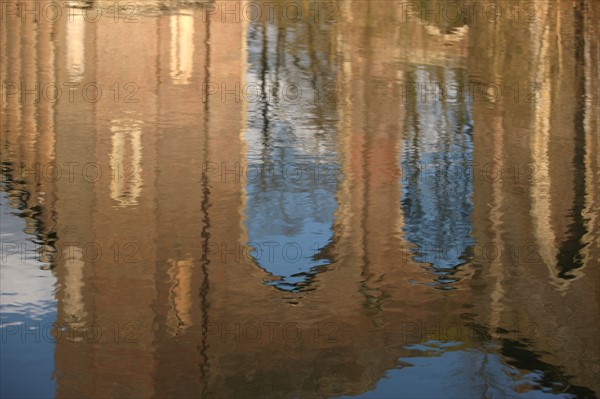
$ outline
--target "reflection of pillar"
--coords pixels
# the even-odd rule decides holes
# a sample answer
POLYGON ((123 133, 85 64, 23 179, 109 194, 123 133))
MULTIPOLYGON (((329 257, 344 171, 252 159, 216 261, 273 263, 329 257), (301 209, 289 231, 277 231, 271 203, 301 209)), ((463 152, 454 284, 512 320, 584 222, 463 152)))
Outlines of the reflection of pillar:
MULTIPOLYGON (((559 86, 552 84, 549 53, 552 42, 550 38, 551 30, 549 22, 534 25, 536 42, 541 43, 538 54, 536 54, 538 68, 535 74, 544 90, 540 92, 539 100, 536 106, 534 127, 531 137, 531 157, 536 169, 536 175, 531 184, 531 191, 532 213, 534 225, 534 233, 542 260, 548 268, 550 278, 557 289, 568 289, 568 281, 558 278, 557 259, 558 251, 556 247, 557 243, 552 224, 551 182, 549 153, 551 128, 550 113, 552 108, 551 91, 559 86)), ((546 15, 551 17, 547 5, 543 9, 546 15)), ((549 21, 545 17, 543 21, 549 21)), ((560 41, 556 45, 561 46, 560 41)))
MULTIPOLYGON (((55 122, 55 117, 56 107, 54 102, 47 99, 39 104, 38 115, 38 136, 37 161, 43 165, 48 165, 55 162, 55 145, 56 139, 55 122)), ((38 60, 39 80, 42 84, 53 82, 57 82, 55 66, 56 66, 56 48, 53 36, 56 30, 56 24, 49 22, 38 23, 39 36, 38 47, 38 60)), ((54 230, 56 222, 53 215, 56 198, 55 187, 55 182, 51 179, 42 179, 39 184, 41 208, 43 211, 40 217, 46 233, 54 230)), ((51 96, 51 92, 47 95, 51 96)), ((49 257, 46 261, 50 261, 49 257)))
MULTIPOLYGON (((587 3, 589 11, 584 13, 584 44, 583 49, 585 58, 583 71, 584 75, 585 105, 583 122, 585 133, 585 207, 582 213, 582 217, 585 222, 586 233, 582 236, 581 241, 584 247, 581 251, 582 257, 582 271, 590 281, 600 281, 600 207, 600 137, 599 108, 600 110, 599 82, 600 48, 599 44, 600 30, 597 22, 600 17, 600 3, 591 1, 587 3)), ((600 384, 597 377, 600 373, 600 367, 598 359, 600 355, 600 348, 594 333, 600 330, 599 307, 597 301, 590 311, 592 318, 582 317, 579 322, 583 327, 582 331, 591 333, 582 343, 585 348, 585 354, 582 366, 588 370, 591 378, 595 377, 595 391, 600 393, 600 384)), ((586 288, 581 303, 587 303, 591 299, 600 297, 597 284, 591 284, 595 289, 586 288), (592 295, 587 293, 592 290, 592 295)), ((574 289, 579 289, 576 282, 574 289)), ((579 326, 574 326, 576 332, 579 326)))
POLYGON ((94 119, 93 104, 83 101, 78 90, 71 92, 62 83, 72 82, 72 68, 68 54, 69 48, 77 47, 82 51, 79 61, 87 66, 81 73, 81 83, 94 81, 95 47, 95 24, 81 24, 86 34, 69 34, 71 21, 62 17, 54 27, 53 35, 47 39, 52 41, 56 51, 52 67, 44 66, 44 70, 56 71, 51 81, 56 81, 63 90, 61 98, 55 105, 55 136, 54 143, 55 161, 62 169, 62 175, 56 182, 53 216, 56 222, 58 257, 53 269, 58 281, 56 292, 57 306, 57 324, 66 328, 56 342, 55 361, 57 387, 56 396, 61 397, 78 397, 89 396, 94 379, 93 370, 93 347, 82 337, 82 332, 93 320, 95 310, 94 305, 93 265, 90 261, 94 254, 93 237, 91 227, 94 198, 91 182, 83 178, 82 169, 85 164, 94 160, 93 156, 95 129, 91 123, 94 119), (69 100, 72 94, 73 101, 69 100))
MULTIPOLYGON (((592 265, 597 265, 600 254, 600 213, 596 211, 600 206, 600 155, 600 136, 596 133, 600 130, 599 113, 594 111, 600 109, 598 79, 599 73, 598 62, 600 55, 597 40, 600 33, 594 18, 600 14, 600 6, 597 2, 589 4, 591 11, 584 13, 585 23, 584 42, 585 103, 584 127, 585 131, 585 145, 586 151, 585 158, 586 182, 585 197, 586 205, 582 216, 586 222, 586 233, 582 239, 585 246, 582 251, 583 255, 582 268, 592 265)), ((599 267, 587 268, 586 273, 598 273, 599 267)))
POLYGON ((0 109, 2 113, 2 118, 0 121, 0 143, 2 143, 4 148, 5 140, 4 134, 5 126, 5 119, 7 116, 7 98, 5 97, 6 83, 10 82, 7 71, 8 65, 7 61, 9 56, 7 49, 9 40, 8 40, 10 29, 7 27, 17 25, 19 24, 12 24, 4 23, 0 25, 0 81, 2 85, 0 87, 2 91, 0 94, 0 109))
POLYGON ((158 230, 156 223, 156 189, 157 111, 158 103, 156 86, 158 48, 158 19, 140 17, 137 24, 123 24, 107 19, 98 23, 96 52, 100 55, 97 70, 98 81, 108 94, 96 103, 94 122, 98 130, 93 158, 103 172, 94 184, 95 202, 93 210, 94 223, 92 227, 98 245, 105 253, 95 264, 95 322, 105 330, 117 325, 120 332, 118 339, 107 339, 95 345, 94 366, 96 374, 106 375, 106 379, 97 382, 94 394, 98 396, 153 396, 155 392, 155 314, 152 307, 156 298, 156 246, 158 230), (116 41, 114 37, 128 37, 127 42, 116 41), (116 97, 113 89, 116 85, 121 90, 116 97))
MULTIPOLYGON (((385 271, 377 268, 394 268, 386 259, 394 258, 392 253, 400 247, 401 242, 397 240, 399 229, 403 224, 403 216, 399 207, 400 197, 398 154, 402 130, 403 111, 398 101, 389 100, 398 97, 399 87, 397 69, 384 67, 389 59, 375 61, 376 49, 392 56, 395 45, 386 38, 395 37, 395 27, 376 26, 377 20, 383 17, 378 8, 365 3, 350 5, 346 11, 355 24, 340 32, 340 47, 348 43, 353 44, 342 52, 347 55, 342 59, 339 85, 344 96, 340 108, 340 144, 344 181, 340 187, 343 192, 348 192, 347 201, 339 200, 343 208, 347 208, 354 225, 347 225, 348 233, 354 236, 353 250, 358 258, 364 260, 364 276, 379 275, 385 271)), ((340 217, 336 223, 348 223, 345 217, 340 217)))
MULTIPOLYGON (((244 159, 242 151, 244 150, 243 136, 245 125, 245 105, 243 101, 237 101, 233 95, 225 97, 214 95, 205 99, 206 121, 206 139, 204 150, 206 162, 214 162, 219 167, 219 173, 207 177, 203 187, 207 196, 202 205, 207 218, 205 223, 209 226, 205 233, 207 242, 230 250, 243 241, 244 232, 241 217, 242 213, 244 180, 238 173, 240 159, 244 159)), ((231 52, 231 48, 244 49, 246 26, 246 21, 236 22, 228 17, 223 23, 220 14, 216 14, 210 20, 207 27, 207 70, 206 83, 212 83, 228 89, 243 87, 245 81, 246 55, 245 51, 231 52)), ((226 321, 228 309, 221 309, 223 299, 241 296, 235 291, 246 288, 243 281, 239 288, 225 282, 237 280, 237 276, 245 275, 249 266, 236 260, 235 254, 223 257, 219 250, 208 256, 208 274, 210 283, 209 302, 220 308, 213 314, 217 317, 222 316, 226 321)))
MULTIPOLYGON (((25 21, 21 22, 22 30, 20 39, 21 43, 21 52, 20 57, 22 58, 21 71, 21 79, 16 82, 20 84, 20 96, 22 111, 22 117, 20 129, 19 141, 21 152, 21 159, 24 163, 27 169, 33 170, 36 162, 36 147, 37 131, 38 127, 37 122, 37 110, 39 102, 44 101, 42 88, 44 83, 39 81, 37 59, 38 30, 33 18, 26 18, 25 21)), ((35 180, 33 175, 31 181, 35 180)))
MULTIPOLYGON (((21 32, 23 27, 21 23, 14 22, 12 23, 2 23, 2 29, 6 32, 2 36, 3 45, 2 46, 3 55, 2 60, 2 71, 4 78, 1 83, 4 87, 2 88, 3 94, 2 102, 3 112, 3 116, 0 122, 3 128, 1 132, 4 145, 11 144, 10 148, 15 151, 18 138, 18 131, 21 126, 21 120, 22 116, 20 92, 9 96, 7 90, 7 84, 20 85, 23 80, 21 74, 21 66, 22 60, 21 53, 21 32), (15 38, 10 41, 9 38, 15 38)), ((3 160, 6 155, 6 151, 2 151, 3 160)))
MULTIPOLYGON (((9 95, 8 89, 12 86, 14 88, 22 83, 21 68, 20 43, 22 24, 15 22, 0 24, 1 42, 0 55, 0 68, 2 91, 0 101, 2 109, 2 118, 0 118, 0 136, 2 147, 0 154, 1 162, 18 161, 19 155, 17 148, 17 143, 21 121, 21 112, 20 93, 18 92, 14 95, 9 95)), ((20 172, 20 165, 12 165, 14 170, 20 172)))
POLYGON ((205 215, 202 205, 205 201, 205 191, 202 185, 202 170, 205 159, 206 127, 205 104, 202 100, 201 90, 207 66, 207 26, 198 10, 182 13, 186 32, 181 32, 182 26, 179 22, 179 32, 173 32, 174 16, 159 17, 159 64, 168 65, 175 51, 190 58, 185 62, 188 84, 184 85, 173 75, 173 62, 170 69, 161 68, 158 89, 158 129, 156 149, 157 164, 156 187, 156 218, 160 239, 156 243, 157 260, 156 267, 157 296, 153 307, 156 317, 157 330, 155 338, 156 382, 155 393, 157 397, 184 397, 193 394, 200 397, 203 389, 203 372, 206 360, 203 322, 207 316, 204 284, 207 280, 204 261, 203 233, 207 228, 205 215))
MULTIPOLYGON (((489 195, 488 199, 489 225, 487 235, 479 240, 477 248, 486 248, 483 258, 477 251, 473 259, 474 264, 484 263, 486 267, 490 282, 488 327, 490 335, 498 339, 497 329, 501 327, 506 299, 505 280, 507 276, 504 263, 504 254, 510 249, 505 240, 505 232, 503 226, 503 209, 506 197, 504 179, 494 176, 489 183, 490 193, 479 196, 477 188, 475 190, 474 200, 481 205, 479 198, 484 198, 489 195), (488 258, 489 253, 487 249, 491 247, 496 252, 488 258)), ((504 175, 508 163, 504 157, 505 145, 505 137, 504 122, 502 117, 491 117, 490 122, 491 134, 477 134, 478 130, 475 130, 476 140, 481 140, 480 136, 485 136, 486 143, 479 143, 475 145, 475 149, 489 144, 490 148, 488 152, 481 151, 476 154, 481 154, 486 158, 475 157, 473 164, 475 170, 483 169, 492 161, 504 175), (489 154, 493 155, 490 160, 489 154)), ((493 82, 499 82, 501 77, 497 59, 506 51, 503 44, 499 39, 501 33, 500 26, 495 25, 490 30, 492 43, 488 43, 492 49, 490 56, 492 60, 490 76, 493 76, 493 82)), ((503 98, 490 98, 490 100, 498 110, 503 110, 505 106, 503 98)), ((480 174, 474 173, 474 180, 479 182, 481 178, 480 174)), ((473 229, 476 235, 478 225, 473 229)), ((475 220, 479 219, 474 211, 475 220)), ((479 109, 473 111, 479 113, 479 109)))

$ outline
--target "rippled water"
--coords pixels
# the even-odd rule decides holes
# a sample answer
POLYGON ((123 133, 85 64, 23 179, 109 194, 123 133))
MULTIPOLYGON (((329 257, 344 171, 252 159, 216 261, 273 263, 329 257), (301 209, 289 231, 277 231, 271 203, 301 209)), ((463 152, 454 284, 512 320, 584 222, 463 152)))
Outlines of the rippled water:
POLYGON ((599 294, 600 236, 598 59, 600 2, 588 0, 509 2, 384 1, 210 2, 166 0, 141 2, 33 2, 3 2, 1 20, 1 161, 0 396, 5 397, 110 397, 295 398, 324 397, 401 398, 592 398, 600 392, 599 294))

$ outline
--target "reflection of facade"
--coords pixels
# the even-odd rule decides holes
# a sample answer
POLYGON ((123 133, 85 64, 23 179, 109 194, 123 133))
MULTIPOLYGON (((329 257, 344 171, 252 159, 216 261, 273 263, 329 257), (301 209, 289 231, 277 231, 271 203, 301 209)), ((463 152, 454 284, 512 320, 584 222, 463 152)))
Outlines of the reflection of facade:
MULTIPOLYGON (((67 101, 20 104, 13 96, 3 105, 2 132, 3 158, 15 168, 18 162, 96 162, 105 173, 96 180, 76 178, 36 182, 31 175, 13 184, 13 191, 25 190, 33 228, 45 242, 62 248, 73 241, 73 258, 55 260, 53 271, 57 276, 58 322, 101 326, 104 335, 98 340, 61 339, 56 349, 58 397, 154 396, 158 397, 217 396, 356 395, 373 388, 385 372, 412 358, 406 327, 473 323, 517 361, 545 350, 539 364, 561 367, 550 379, 572 375, 571 385, 595 388, 593 362, 597 357, 592 316, 579 309, 599 294, 586 278, 564 278, 579 273, 593 278, 598 255, 597 182, 598 155, 588 148, 597 145, 597 114, 585 114, 586 130, 578 132, 571 123, 579 117, 563 104, 580 89, 568 83, 583 81, 586 94, 597 89, 597 63, 586 62, 582 77, 563 51, 562 78, 538 105, 473 102, 468 110, 444 113, 433 106, 426 110, 466 120, 443 127, 473 124, 473 143, 465 154, 451 137, 446 154, 460 153, 481 167, 493 156, 507 171, 513 162, 544 164, 542 172, 551 181, 484 180, 478 173, 458 185, 460 195, 472 197, 472 210, 460 200, 477 246, 492 241, 507 254, 515 241, 559 250, 546 252, 533 263, 515 262, 507 255, 494 259, 477 256, 463 267, 469 274, 452 283, 456 290, 442 292, 414 282, 431 281, 432 273, 417 261, 407 232, 420 221, 411 219, 402 203, 414 194, 403 178, 403 155, 422 147, 411 143, 410 108, 400 89, 413 65, 483 71, 482 80, 502 80, 504 42, 497 38, 514 35, 515 26, 482 24, 463 28, 456 37, 442 28, 415 22, 396 27, 393 11, 364 2, 346 2, 342 10, 347 25, 327 28, 328 57, 300 60, 311 74, 313 63, 336 70, 328 76, 341 86, 337 99, 324 115, 308 110, 316 125, 337 122, 336 134, 320 141, 337 152, 335 160, 344 176, 333 192, 324 193, 334 214, 325 218, 331 243, 321 253, 328 261, 327 272, 311 275, 311 291, 283 293, 263 282, 271 277, 251 259, 235 253, 236 244, 252 241, 252 190, 261 191, 243 179, 202 174, 207 163, 234 165, 242 160, 259 161, 260 151, 247 138, 246 105, 212 96, 205 102, 197 89, 206 82, 244 83, 252 66, 244 53, 230 50, 245 45, 249 28, 243 24, 221 24, 218 15, 205 24, 199 10, 142 20, 132 28, 109 23, 85 24, 76 46, 63 46, 74 38, 66 21, 56 25, 39 24, 38 31, 27 25, 2 24, 2 67, 3 80, 69 81, 72 71, 67 54, 75 48, 84 55, 81 82, 102 80, 103 86, 134 81, 139 87, 139 103, 67 101), (502 331, 516 327, 514 323, 536 322, 541 331, 529 348, 508 341, 502 331), (578 251, 574 237, 584 230, 581 266, 567 271, 564 261, 550 261, 578 251), (242 333, 245 324, 262 323, 264 337, 254 342, 242 333), (302 342, 282 338, 280 327, 292 323, 304 334, 302 342), (322 338, 327 329, 315 332, 315 322, 324 327, 333 321, 335 341, 322 338), (572 165, 582 154, 586 167, 582 175, 572 165), (104 254, 95 260, 91 255, 89 242, 101 248, 104 254), (269 342, 264 323, 274 323, 274 342, 269 342), (489 67, 480 57, 489 46, 493 54, 489 67), (40 59, 53 60, 55 68, 37 68, 40 59), (112 39, 126 35, 132 42, 125 45, 112 39), (581 211, 590 216, 578 221, 571 216, 581 211), (329 65, 324 59, 340 57, 329 65)), ((526 34, 518 35, 538 69, 504 72, 525 80, 553 69, 536 58, 559 50, 542 39, 555 34, 573 35, 568 26, 582 23, 548 5, 548 25, 538 44, 526 34)), ((472 371, 481 359, 461 350, 477 346, 463 338, 453 358, 472 371)), ((298 25, 296 39, 300 44, 314 33, 298 25)), ((589 22, 585 22, 586 41, 596 41, 589 22)), ((486 368, 479 377, 500 377, 486 368)), ((435 220, 442 227, 456 217, 435 220)), ((598 99, 587 97, 592 110, 598 99)), ((285 131, 274 137, 285 143, 285 131)), ((312 148, 290 159, 311 154, 312 148)))
POLYGON ((478 323, 489 326, 490 334, 504 340, 503 331, 534 324, 537 328, 534 340, 524 349, 530 353, 544 352, 538 359, 546 371, 561 368, 565 374, 576 376, 570 382, 573 393, 580 384, 598 391, 597 374, 598 345, 592 341, 599 322, 597 312, 583 305, 598 298, 598 287, 584 282, 597 274, 588 267, 595 261, 584 255, 598 238, 598 226, 589 223, 583 215, 590 214, 586 208, 598 198, 595 190, 586 185, 598 172, 583 160, 597 158, 598 151, 587 141, 594 130, 585 125, 591 109, 581 103, 573 105, 574 99, 594 98, 585 86, 597 65, 583 60, 582 50, 563 43, 581 41, 581 46, 589 46, 596 42, 597 33, 591 21, 598 16, 598 3, 582 1, 575 4, 538 2, 540 22, 535 24, 504 23, 492 30, 485 22, 471 25, 473 52, 489 52, 489 61, 484 68, 476 59, 470 60, 481 81, 510 82, 521 85, 520 98, 515 100, 512 92, 503 96, 493 105, 481 101, 473 104, 474 130, 482 133, 474 135, 474 190, 474 233, 479 249, 486 245, 495 250, 484 256, 477 250, 474 262, 479 266, 471 284, 485 283, 477 302, 478 323), (510 48, 524 48, 520 62, 509 60, 510 48), (534 101, 530 101, 530 81, 539 84, 534 101), (481 170, 491 164, 503 174, 485 174, 481 170))

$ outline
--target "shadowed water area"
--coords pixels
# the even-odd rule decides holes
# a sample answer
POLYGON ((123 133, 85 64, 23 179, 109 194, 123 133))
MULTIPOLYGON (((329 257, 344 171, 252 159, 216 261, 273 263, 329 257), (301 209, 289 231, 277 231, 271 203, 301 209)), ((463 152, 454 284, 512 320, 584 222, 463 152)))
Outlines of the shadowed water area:
POLYGON ((2 2, 0 33, 1 136, 0 396, 8 398, 351 398, 596 398, 600 392, 600 159, 598 73, 600 2, 594 0, 502 1, 473 2, 364 0, 273 2, 162 1, 108 2, 2 2))

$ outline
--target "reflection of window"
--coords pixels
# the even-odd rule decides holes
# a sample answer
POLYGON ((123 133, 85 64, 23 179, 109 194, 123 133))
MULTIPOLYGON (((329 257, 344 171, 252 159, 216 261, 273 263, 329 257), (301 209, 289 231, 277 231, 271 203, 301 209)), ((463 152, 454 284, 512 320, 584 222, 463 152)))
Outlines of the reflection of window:
POLYGON ((82 249, 76 246, 70 246, 66 255, 65 268, 65 275, 63 289, 64 297, 62 301, 65 318, 68 322, 72 323, 83 324, 83 319, 85 315, 82 290, 84 285, 83 273, 84 271, 84 259, 82 249))
POLYGON ((68 19, 66 30, 66 42, 67 70, 71 81, 78 82, 82 80, 85 69, 85 22, 82 16, 75 13, 76 17, 72 21, 68 19))
POLYGON ((321 154, 321 147, 333 148, 335 136, 330 134, 319 137, 316 131, 295 131, 293 127, 284 123, 271 124, 268 133, 273 144, 264 144, 260 130, 249 128, 246 133, 248 148, 248 165, 246 178, 247 212, 246 226, 249 238, 249 246, 253 248, 251 254, 259 266, 271 274, 270 284, 284 290, 300 291, 318 271, 333 260, 328 251, 333 234, 334 213, 338 205, 336 198, 337 187, 336 174, 339 168, 334 150, 321 154))
MULTIPOLYGON (((455 103, 431 98, 427 101, 421 101, 420 96, 408 100, 414 102, 413 112, 408 112, 402 157, 403 195, 402 205, 405 223, 404 228, 407 241, 414 246, 415 260, 430 265, 438 277, 437 283, 448 284, 456 281, 452 275, 457 266, 465 263, 465 257, 474 243, 470 235, 471 230, 472 196, 472 175, 471 171, 473 146, 471 133, 470 98, 465 98, 455 103)), ((427 70, 422 69, 417 71, 414 81, 425 83, 429 88, 437 84, 427 70)), ((450 73, 443 78, 448 82, 461 83, 460 73, 450 73)))
POLYGON ((171 70, 171 78, 175 84, 188 84, 193 71, 193 67, 194 45, 193 41, 194 29, 194 19, 191 12, 182 11, 181 14, 170 16, 171 38, 171 42, 170 46, 171 54, 170 58, 171 70))
POLYGON ((176 260, 170 259, 168 273, 170 277, 171 287, 169 298, 173 308, 169 311, 168 320, 168 325, 173 335, 177 335, 191 326, 191 314, 190 316, 192 294, 191 289, 191 283, 193 264, 192 259, 176 260))
MULTIPOLYGON (((286 95, 292 95, 283 89, 291 87, 294 76, 302 76, 309 71, 319 70, 321 63, 318 51, 312 60, 309 52, 295 51, 291 57, 282 56, 281 49, 294 47, 278 41, 283 40, 274 25, 254 24, 249 38, 248 47, 249 60, 248 85, 265 94, 248 103, 249 122, 245 135, 247 143, 247 170, 243 171, 246 180, 246 227, 249 239, 248 246, 254 248, 250 253, 257 265, 270 274, 268 284, 287 291, 301 291, 307 289, 313 277, 333 261, 332 246, 334 214, 337 208, 337 173, 340 169, 336 153, 336 108, 312 107, 309 102, 283 100, 286 95), (285 62, 276 73, 274 67, 278 58, 285 62)), ((330 69, 324 67, 318 75, 321 79, 333 81, 330 69)), ((303 79, 297 84, 308 92, 311 79, 303 79)))
POLYGON ((110 156, 111 167, 112 171, 111 178, 111 198, 118 202, 121 207, 137 205, 137 199, 141 192, 142 186, 141 163, 142 158, 141 125, 143 122, 130 119, 120 119, 112 121, 111 133, 112 149, 110 156))

